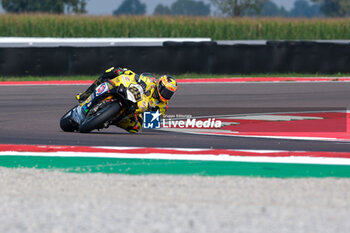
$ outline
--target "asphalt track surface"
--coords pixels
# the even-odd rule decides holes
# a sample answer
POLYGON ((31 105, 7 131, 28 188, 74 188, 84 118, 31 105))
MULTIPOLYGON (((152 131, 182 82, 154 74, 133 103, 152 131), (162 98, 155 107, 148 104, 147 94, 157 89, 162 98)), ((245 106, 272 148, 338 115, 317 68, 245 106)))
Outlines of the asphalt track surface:
MULTIPOLYGON (((350 151, 350 143, 342 142, 309 141, 297 140, 271 139, 215 136, 205 136, 149 130, 145 130, 137 135, 130 134, 113 126, 106 130, 92 132, 88 134, 72 133, 63 132, 59 127, 59 120, 61 116, 77 103, 74 99, 75 94, 86 89, 87 85, 77 85, 47 86, 0 86, 0 143, 5 144, 33 144, 64 145, 115 146, 130 146, 198 148, 254 149, 279 150, 330 151, 350 151)), ((250 83, 180 84, 179 89, 169 105, 169 113, 176 108, 191 114, 201 115, 204 109, 205 114, 211 113, 216 116, 220 111, 230 109, 236 114, 260 111, 269 111, 273 109, 291 111, 298 109, 310 110, 314 108, 326 108, 333 107, 348 109, 350 102, 350 83, 343 82, 311 83, 250 83)))
MULTIPOLYGON (((220 232, 233 232, 310 233, 348 232, 350 228, 348 219, 350 212, 350 179, 289 179, 234 177, 169 176, 165 175, 132 176, 113 174, 77 174, 31 169, 16 169, 0 168, 0 232, 53 232, 57 233, 104 232, 142 232, 146 233, 165 232, 201 232, 205 233, 220 232)), ((212 136, 203 136, 155 131, 145 131, 137 135, 130 135, 116 128, 89 134, 67 133, 61 131, 58 123, 61 116, 75 103, 73 96, 87 86, 0 86, 0 143, 21 144, 78 145, 121 146, 148 146, 222 148, 316 150, 350 151, 350 147, 348 143, 243 138, 212 136)), ((286 108, 334 107, 347 108, 350 95, 350 83, 300 83, 260 84, 197 84, 181 85, 169 108, 186 108, 196 111, 202 107, 215 108, 233 108, 242 113, 260 108, 286 108)))

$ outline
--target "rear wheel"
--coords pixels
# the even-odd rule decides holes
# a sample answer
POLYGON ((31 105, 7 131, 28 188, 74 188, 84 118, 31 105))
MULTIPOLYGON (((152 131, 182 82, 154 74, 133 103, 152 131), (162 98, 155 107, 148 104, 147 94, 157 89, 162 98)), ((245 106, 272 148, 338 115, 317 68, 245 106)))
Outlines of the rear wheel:
POLYGON ((118 114, 121 109, 120 105, 116 102, 114 102, 109 104, 103 108, 99 109, 97 112, 92 115, 88 115, 84 121, 81 124, 79 128, 79 132, 83 133, 87 133, 95 129, 99 129, 103 128, 105 122, 106 122, 111 119, 118 114))

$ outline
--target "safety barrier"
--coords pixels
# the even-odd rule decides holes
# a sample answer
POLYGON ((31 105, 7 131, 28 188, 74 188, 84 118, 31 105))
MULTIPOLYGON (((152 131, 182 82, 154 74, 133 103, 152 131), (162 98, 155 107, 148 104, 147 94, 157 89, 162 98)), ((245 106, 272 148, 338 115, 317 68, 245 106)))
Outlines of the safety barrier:
POLYGON ((82 47, 61 45, 56 47, 49 46, 43 47, 38 46, 12 47, 0 46, 0 76, 49 75, 96 75, 108 67, 113 66, 127 67, 139 72, 146 72, 177 74, 179 73, 230 74, 275 73, 318 73, 322 74, 339 73, 350 73, 350 43, 346 41, 337 42, 333 41, 268 41, 261 43, 227 43, 211 41, 186 42, 166 41, 160 45, 138 45, 88 46, 82 47))

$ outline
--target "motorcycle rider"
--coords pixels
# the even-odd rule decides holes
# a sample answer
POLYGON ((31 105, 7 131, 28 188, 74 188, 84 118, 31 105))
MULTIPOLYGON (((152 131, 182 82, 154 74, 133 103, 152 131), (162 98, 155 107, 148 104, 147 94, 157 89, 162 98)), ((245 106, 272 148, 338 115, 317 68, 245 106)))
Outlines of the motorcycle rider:
POLYGON ((126 68, 116 68, 112 67, 105 71, 85 92, 81 93, 76 96, 77 99, 80 103, 84 101, 92 94, 96 87, 102 83, 120 76, 121 77, 124 75, 128 75, 128 77, 134 77, 135 81, 143 88, 144 92, 144 98, 137 103, 138 107, 134 114, 129 115, 116 124, 119 127, 124 129, 130 133, 136 133, 141 130, 143 121, 142 116, 143 112, 148 111, 159 111, 163 116, 168 108, 168 102, 177 90, 177 84, 176 80, 172 77, 168 75, 163 75, 158 79, 155 78, 154 75, 147 73, 143 73, 139 75, 130 70, 126 68))

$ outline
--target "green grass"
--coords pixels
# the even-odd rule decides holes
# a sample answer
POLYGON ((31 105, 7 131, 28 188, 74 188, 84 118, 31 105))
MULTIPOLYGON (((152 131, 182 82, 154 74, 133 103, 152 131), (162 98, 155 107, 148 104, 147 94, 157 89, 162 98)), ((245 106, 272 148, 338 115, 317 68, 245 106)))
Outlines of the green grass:
MULTIPOLYGON (((226 78, 235 77, 239 78, 250 77, 301 77, 299 78, 308 77, 350 77, 350 74, 344 74, 340 73, 334 74, 309 74, 291 73, 286 74, 251 74, 247 75, 247 74, 242 75, 236 74, 222 74, 218 75, 214 74, 189 74, 173 75, 177 79, 188 79, 209 78, 226 78)), ((38 81, 61 80, 94 80, 98 78, 98 75, 94 76, 86 76, 80 75, 82 76, 45 76, 41 77, 35 76, 13 77, 0 77, 0 81, 38 81)))

